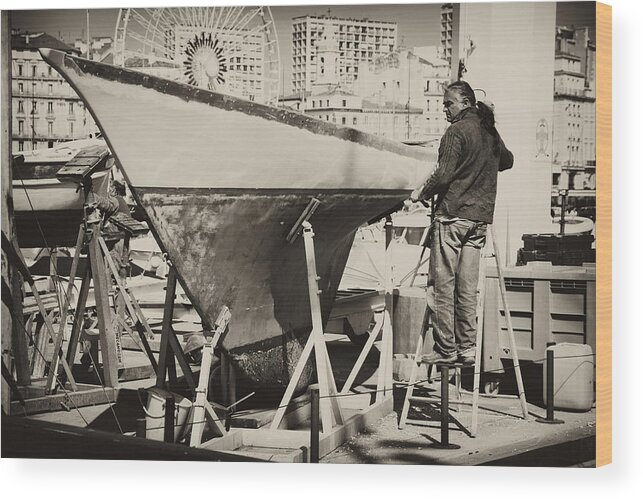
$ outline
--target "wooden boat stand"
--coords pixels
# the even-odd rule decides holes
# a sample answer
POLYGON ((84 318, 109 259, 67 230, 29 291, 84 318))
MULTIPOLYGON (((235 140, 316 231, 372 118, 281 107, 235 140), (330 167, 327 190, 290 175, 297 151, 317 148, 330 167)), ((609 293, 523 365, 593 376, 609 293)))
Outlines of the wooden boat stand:
MULTIPOLYGON (((71 301, 81 251, 86 247, 89 259, 89 263, 83 276, 76 306, 74 320, 65 357, 67 363, 72 363, 75 358, 82 331, 83 320, 90 284, 93 280, 94 292, 98 323, 98 338, 102 360, 103 384, 107 387, 116 387, 118 383, 118 369, 124 364, 121 343, 121 332, 125 330, 142 351, 146 353, 153 370, 156 371, 157 365, 148 340, 154 337, 136 299, 124 283, 101 234, 102 221, 97 211, 90 209, 80 227, 66 295, 66 304, 71 301), (135 327, 131 328, 125 320, 126 311, 135 327), (114 296, 114 314, 109 298, 114 296)), ((61 316, 59 331, 54 340, 54 352, 61 352, 68 307, 64 307, 61 316)), ((58 355, 53 356, 46 387, 47 394, 55 390, 55 379, 58 369, 58 355)), ((92 358, 94 363, 98 361, 96 344, 93 349, 92 358)))
MULTIPOLYGON (((16 371, 18 375, 18 381, 6 379, 12 387, 17 400, 12 400, 8 407, 3 407, 4 411, 11 415, 25 415, 40 412, 54 411, 95 404, 107 400, 111 402, 115 399, 114 390, 110 388, 104 389, 76 382, 66 359, 61 357, 60 361, 67 379, 67 383, 57 380, 61 386, 69 388, 70 392, 63 388, 64 394, 52 395, 46 393, 46 379, 32 377, 27 364, 28 360, 27 347, 31 332, 29 324, 24 324, 24 314, 17 312, 17 303, 22 301, 21 290, 10 289, 3 280, 3 300, 11 314, 15 329, 22 329, 15 335, 22 340, 13 344, 13 356, 16 362, 16 371)), ((3 230, 2 237, 2 248, 6 255, 10 265, 18 272, 31 288, 33 299, 42 320, 44 330, 41 334, 46 340, 55 339, 56 334, 52 323, 50 311, 52 306, 46 304, 37 288, 15 240, 9 241, 3 230)), ((39 343, 33 336, 35 355, 44 355, 44 351, 39 349, 39 343)), ((3 378, 11 377, 11 371, 3 362, 3 378)))
MULTIPOLYGON (((451 403, 459 405, 472 405, 472 413, 471 426, 468 432, 470 437, 475 437, 477 433, 478 421, 478 405, 482 350, 485 277, 485 258, 481 254, 481 262, 479 270, 477 313, 476 348, 474 365, 464 365, 460 363, 445 364, 441 363, 431 364, 439 368, 441 372, 441 397, 424 397, 412 396, 416 384, 419 366, 423 363, 422 359, 427 333, 431 327, 429 310, 427 306, 422 329, 419 335, 414 358, 414 362, 407 386, 399 424, 400 429, 404 428, 408 420, 408 414, 412 402, 429 403, 441 402, 441 441, 433 446, 438 448, 453 449, 459 447, 449 443, 448 429, 449 423, 449 400, 448 396, 449 374, 450 369, 455 369, 456 400, 451 403), (462 401, 461 396, 461 372, 462 368, 474 368, 474 375, 472 401, 462 401)), ((492 225, 488 225, 488 232, 493 242, 494 255, 499 277, 499 282, 511 348, 515 376, 518 389, 517 397, 520 401, 523 419, 528 420, 528 411, 513 329, 506 294, 507 296, 503 272, 501 267, 499 250, 492 225)), ((456 421, 459 427, 463 427, 456 421)), ((429 368, 429 379, 431 370, 429 368)))
POLYGON ((168 261, 170 265, 167 280, 164 306, 156 383, 157 388, 172 390, 177 387, 179 381, 176 366, 177 361, 183 374, 183 379, 194 396, 194 400, 188 423, 192 428, 190 439, 190 447, 197 447, 201 444, 206 422, 217 438, 227 433, 231 411, 240 402, 235 402, 236 392, 234 384, 229 382, 234 379, 234 371, 230 362, 223 362, 228 359, 221 351, 221 382, 224 393, 224 403, 232 402, 228 407, 207 400, 210 373, 214 352, 227 329, 231 315, 228 307, 223 307, 215 323, 213 330, 203 330, 206 342, 203 349, 198 385, 172 325, 174 304, 176 296, 177 275, 175 267, 168 261))
MULTIPOLYGON (((34 364, 34 374, 43 373, 46 360, 43 356, 49 339, 53 342, 52 356, 49 362, 49 372, 46 378, 32 378, 22 393, 25 403, 19 407, 12 405, 11 413, 21 414, 48 411, 114 401, 118 384, 118 369, 123 363, 120 341, 121 332, 123 328, 147 355, 153 370, 158 368, 148 341, 153 334, 135 298, 122 280, 101 234, 102 218, 95 207, 86 205, 84 221, 80 226, 66 293, 62 296, 58 331, 54 330, 51 310, 53 306, 45 303, 37 289, 19 250, 3 236, 3 246, 30 287, 46 333, 34 336, 34 359, 38 358, 38 363, 34 364), (71 371, 83 328, 84 316, 90 285, 93 280, 98 323, 98 339, 102 360, 102 385, 99 389, 94 385, 77 383, 71 371), (81 252, 86 247, 90 262, 83 276, 76 306, 74 319, 66 354, 63 350, 65 327, 70 309, 81 252), (135 326, 130 327, 125 320, 126 311, 135 326), (110 298, 112 296, 116 313, 112 312, 110 298), (117 293, 112 290, 112 277, 117 293), (64 390, 63 394, 56 393, 60 387, 64 390)), ((92 355, 93 363, 98 361, 98 344, 94 344, 92 355)), ((26 334, 30 334, 33 318, 29 318, 25 327, 26 334)))
MULTIPOLYGON (((385 310, 378 314, 376 322, 341 392, 337 388, 324 336, 315 256, 313 227, 309 221, 320 202, 313 197, 285 239, 291 243, 302 233, 307 267, 308 290, 311 310, 312 330, 270 425, 256 429, 235 429, 222 438, 215 438, 203 443, 201 447, 216 450, 226 450, 234 452, 238 447, 282 449, 284 455, 270 459, 288 462, 304 462, 310 460, 311 431, 283 429, 291 419, 297 422, 311 414, 311 405, 309 401, 287 414, 288 409, 295 406, 293 396, 301 376, 313 352, 319 392, 319 408, 321 428, 321 438, 318 444, 318 450, 320 457, 329 453, 368 425, 393 411, 392 352, 392 280, 391 257, 392 223, 387 219, 387 278, 385 310), (372 393, 349 393, 356 377, 376 339, 381 334, 382 338, 376 397, 371 397, 372 393), (348 418, 346 410, 353 409, 353 414, 348 418)), ((252 455, 246 450, 243 455, 252 455)), ((262 455, 259 449, 257 455, 262 455)))

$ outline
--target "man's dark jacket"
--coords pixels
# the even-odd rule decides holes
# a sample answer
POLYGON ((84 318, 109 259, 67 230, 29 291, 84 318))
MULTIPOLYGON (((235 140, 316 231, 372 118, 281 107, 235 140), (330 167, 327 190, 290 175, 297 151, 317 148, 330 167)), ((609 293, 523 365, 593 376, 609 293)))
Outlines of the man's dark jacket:
POLYGON ((436 214, 488 223, 492 223, 497 189, 497 172, 511 168, 513 164, 513 155, 505 146, 499 135, 494 136, 483 127, 476 108, 467 108, 457 115, 443 136, 439 147, 438 166, 422 188, 421 198, 428 199, 437 193, 436 214))

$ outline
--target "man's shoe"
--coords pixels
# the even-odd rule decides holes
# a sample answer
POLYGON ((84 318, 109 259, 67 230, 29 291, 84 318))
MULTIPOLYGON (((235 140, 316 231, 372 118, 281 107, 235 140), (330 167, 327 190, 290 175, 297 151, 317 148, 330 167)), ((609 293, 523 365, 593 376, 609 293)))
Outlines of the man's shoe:
POLYGON ((445 355, 435 351, 434 351, 429 354, 422 355, 422 363, 435 364, 454 363, 457 359, 457 355, 455 352, 451 354, 445 355))
POLYGON ((475 364, 475 360, 476 350, 475 346, 467 349, 458 353, 457 357, 457 361, 463 364, 467 365, 471 365, 475 364))

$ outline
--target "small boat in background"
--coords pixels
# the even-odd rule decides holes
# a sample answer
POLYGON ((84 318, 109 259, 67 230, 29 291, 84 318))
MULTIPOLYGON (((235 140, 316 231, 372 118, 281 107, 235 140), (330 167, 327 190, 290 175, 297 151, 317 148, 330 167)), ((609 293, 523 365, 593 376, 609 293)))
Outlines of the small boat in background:
MULTIPOLYGON (((78 183, 68 180, 61 180, 56 177, 58 171, 80 154, 95 154, 97 158, 106 156, 107 146, 102 139, 86 139, 62 144, 55 148, 34 151, 14 156, 12 167, 13 179, 12 183, 15 221, 19 247, 26 248, 48 248, 72 246, 76 243, 79 226, 82 220, 85 195, 78 183)), ((92 177, 92 192, 105 197, 109 190, 110 170, 114 163, 113 157, 105 157, 103 166, 92 177)))

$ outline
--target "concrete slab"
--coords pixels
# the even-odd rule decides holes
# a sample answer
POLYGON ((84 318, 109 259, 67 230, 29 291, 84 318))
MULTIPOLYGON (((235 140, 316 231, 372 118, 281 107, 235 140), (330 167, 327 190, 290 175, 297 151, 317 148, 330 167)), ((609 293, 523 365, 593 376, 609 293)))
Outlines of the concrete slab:
MULTIPOLYGON (((566 443, 576 443, 567 450, 566 465, 582 463, 591 465, 594 454, 593 440, 596 434, 595 409, 585 413, 556 412, 556 417, 565 421, 560 425, 545 425, 535 421, 535 416, 544 416, 546 410, 529 403, 530 420, 522 420, 519 400, 506 398, 496 399, 482 398, 480 402, 478 436, 471 439, 466 431, 451 420, 449 441, 462 447, 456 450, 443 450, 431 448, 431 444, 440 441, 440 418, 438 406, 424 406, 418 412, 413 407, 411 414, 420 421, 409 422, 404 429, 398 429, 400 406, 396 412, 388 415, 345 444, 323 458, 321 462, 341 464, 428 464, 451 465, 477 465, 503 463, 509 466, 517 456, 534 456, 520 461, 521 466, 558 466, 563 456, 536 452, 566 443)), ((460 412, 451 411, 451 415, 465 428, 469 428, 471 421, 471 408, 465 405, 460 412)), ((396 388, 396 400, 402 397, 403 384, 396 388)))

